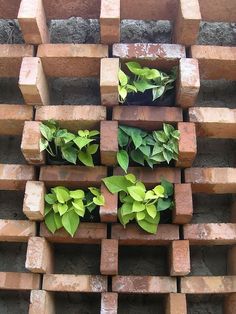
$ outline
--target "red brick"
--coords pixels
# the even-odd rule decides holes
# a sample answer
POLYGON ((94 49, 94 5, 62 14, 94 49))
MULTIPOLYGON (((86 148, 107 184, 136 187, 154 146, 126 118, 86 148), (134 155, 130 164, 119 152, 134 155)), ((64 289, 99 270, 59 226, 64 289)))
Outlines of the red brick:
POLYGON ((113 224, 112 229, 111 238, 119 240, 119 245, 151 245, 149 246, 158 245, 167 245, 171 243, 171 241, 179 239, 179 230, 178 226, 169 224, 158 225, 158 229, 156 234, 149 234, 144 231, 140 228, 134 224, 130 224, 125 228, 120 224, 113 224))
POLYGON ((117 275, 118 273, 118 240, 110 239, 103 239, 101 243, 101 256, 100 271, 102 275, 117 275))
POLYGON ((203 21, 217 21, 234 22, 235 20, 236 9, 236 5, 234 1, 228 0, 220 1, 222 0, 207 0, 209 1, 203 0, 199 0, 201 11, 203 21))
POLYGON ((16 19, 21 0, 17 0, 13 2, 5 2, 4 0, 0 0, 0 18, 3 19, 16 19))
POLYGON ((35 180, 36 178, 35 170, 33 166, 24 165, 8 164, 0 164, 0 189, 3 190, 24 190, 25 188, 26 182, 29 180, 35 180))
POLYGON ((64 185, 70 188, 86 187, 95 186, 100 186, 102 178, 107 177, 107 171, 106 167, 98 166, 93 167, 79 166, 42 166, 40 170, 40 176, 39 180, 44 182, 47 187, 53 187, 59 185, 64 185))
POLYGON ((227 266, 227 271, 228 275, 236 275, 236 245, 233 246, 228 249, 227 266))
POLYGON ((36 234, 36 226, 35 222, 30 221, 26 220, 8 220, 0 219, 0 241, 3 242, 3 241, 10 242, 27 242, 29 238, 29 237, 37 235, 36 234))
POLYGON ((107 291, 107 276, 83 275, 74 275, 52 274, 47 274, 43 276, 43 289, 47 291, 51 291, 74 292, 80 292, 99 293, 107 291))
POLYGON ((44 220, 44 197, 46 190, 43 182, 35 181, 29 181, 26 183, 25 194, 23 204, 23 211, 26 216, 31 220, 35 220, 37 221, 44 220))
POLYGON ((165 293, 177 292, 176 279, 170 277, 148 276, 114 276, 112 279, 112 291, 120 293, 130 293, 134 294, 136 293, 140 294, 165 293))
POLYGON ((101 42, 101 43, 106 44, 112 44, 116 42, 120 42, 120 0, 101 0, 100 26, 101 42))
POLYGON ((55 314, 55 307, 53 295, 52 293, 44 291, 45 290, 32 290, 30 296, 30 303, 29 310, 28 314, 55 314))
POLYGON ((170 275, 173 276, 184 276, 190 273, 190 254, 189 241, 187 240, 176 240, 178 241, 173 241, 171 242, 170 251, 170 275))
POLYGON ((100 59, 108 57, 108 48, 106 45, 90 44, 43 44, 38 47, 37 57, 40 57, 46 75, 50 77, 99 77, 100 71, 100 59))
POLYGON ((26 290, 39 289, 40 287, 40 275, 38 274, 23 273, 15 272, 0 272, 0 290, 26 290))
POLYGON ((228 295, 225 297, 224 312, 226 314, 235 314, 236 302, 236 293, 231 293, 233 294, 228 295))
POLYGON ((236 193, 236 168, 225 168, 193 168, 185 169, 185 183, 191 183, 193 193, 203 192, 206 193, 214 193, 218 194, 231 193, 236 193))
POLYGON ((41 223, 40 228, 40 235, 41 237, 45 237, 49 242, 56 243, 68 243, 91 244, 100 244, 102 239, 106 239, 107 235, 107 226, 106 224, 98 223, 80 223, 78 230, 74 236, 73 238, 63 229, 58 230, 58 231, 53 234, 48 230, 44 223, 41 223))
POLYGON ((21 135, 23 130, 24 124, 25 121, 29 121, 33 119, 33 108, 29 106, 19 105, 7 105, 3 104, 1 105, 0 106, 0 135, 21 135))
POLYGON ((172 213, 172 222, 178 224, 185 224, 190 222, 192 218, 193 212, 193 205, 192 194, 191 185, 189 184, 175 184, 175 190, 174 201, 175 205, 173 210, 172 213))
POLYGON ((204 224, 188 224, 183 227, 184 239, 189 240, 191 245, 225 245, 236 244, 236 224, 228 223, 208 223, 204 224))
POLYGON ((118 308, 118 294, 116 293, 108 292, 104 292, 106 293, 102 293, 101 298, 101 309, 100 314, 117 314, 118 308))
POLYGON ((113 194, 110 192, 108 190, 104 184, 102 182, 101 188, 101 192, 105 199, 105 204, 102 206, 100 206, 100 210, 99 211, 101 222, 105 222, 110 223, 115 222, 117 221, 117 217, 118 199, 118 194, 113 194))
POLYGON ((167 295, 166 304, 166 310, 165 314, 187 314, 187 306, 186 295, 181 293, 171 293, 167 295))
POLYGON ((112 166, 116 164, 117 164, 117 157, 118 147, 118 122, 116 121, 101 121, 100 134, 100 139, 101 137, 100 144, 100 150, 101 162, 103 165, 112 166))
POLYGON ((227 138, 236 139, 236 109, 223 108, 201 107, 195 107, 189 109, 189 121, 195 123, 196 127, 197 136, 209 137, 214 138, 227 138))

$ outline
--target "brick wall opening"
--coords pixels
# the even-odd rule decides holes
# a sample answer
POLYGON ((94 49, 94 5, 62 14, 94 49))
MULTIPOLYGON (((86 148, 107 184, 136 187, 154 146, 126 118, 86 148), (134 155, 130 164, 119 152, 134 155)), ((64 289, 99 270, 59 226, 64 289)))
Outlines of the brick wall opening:
POLYGON ((22 191, 4 191, 0 190, 0 219, 10 219, 17 220, 26 219, 26 217, 23 212, 23 206, 24 192, 22 191))
POLYGON ((187 295, 187 303, 188 313, 191 314, 195 314, 197 313, 206 314, 212 313, 217 314, 224 314, 224 297, 220 295, 201 295, 187 295))
POLYGON ((119 294, 118 299, 118 314, 140 314, 147 313, 158 314, 165 313, 164 298, 164 297, 156 295, 137 295, 119 294))
MULTIPOLYGON (((4 242, 0 242, 0 261, 1 259, 0 268, 0 272, 28 272, 26 268, 25 267, 25 262, 27 247, 27 243, 18 243, 12 242, 14 243, 4 242)), ((0 313, 7 313, 5 312, 4 312, 0 311, 0 313)))
POLYGON ((1 148, 0 153, 0 163, 15 164, 26 164, 26 162, 20 148, 21 144, 21 136, 0 136, 0 144, 1 148))
POLYGON ((28 313, 29 304, 30 300, 30 292, 7 291, 0 291, 0 313, 9 313, 13 314, 22 313, 28 313))
POLYGON ((0 81, 0 94, 1 92, 0 103, 3 104, 24 104, 24 100, 22 95, 18 86, 18 78, 2 78, 1 76, 0 81))

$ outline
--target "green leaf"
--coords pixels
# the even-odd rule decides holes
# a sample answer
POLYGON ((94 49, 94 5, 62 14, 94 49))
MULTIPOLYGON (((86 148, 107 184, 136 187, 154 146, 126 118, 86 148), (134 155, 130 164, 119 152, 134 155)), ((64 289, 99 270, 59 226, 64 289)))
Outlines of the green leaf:
POLYGON ((96 136, 100 134, 100 132, 96 130, 91 130, 93 131, 89 131, 89 136, 90 138, 96 136))
POLYGON ((136 149, 142 145, 142 141, 143 141, 142 137, 139 132, 136 131, 138 130, 133 130, 131 133, 132 140, 134 144, 135 148, 136 149))
POLYGON ((46 125, 42 123, 40 125, 40 131, 44 138, 45 138, 50 142, 53 138, 53 133, 51 129, 46 125))
POLYGON ((128 81, 128 78, 126 74, 120 69, 119 70, 118 75, 119 81, 121 86, 123 86, 127 85, 128 81))
POLYGON ((123 202, 130 203, 132 203, 132 205, 134 201, 132 197, 128 195, 125 197, 124 196, 123 202))
POLYGON ((52 209, 51 205, 50 207, 49 204, 45 204, 44 209, 44 216, 46 216, 52 209))
POLYGON ((154 193, 154 191, 150 190, 148 190, 145 194, 145 200, 147 200, 156 199, 157 197, 154 193))
POLYGON ((132 213, 132 204, 128 203, 124 203, 121 207, 121 212, 122 216, 128 215, 132 213))
POLYGON ((145 79, 140 79, 142 80, 134 81, 134 84, 136 88, 139 92, 144 93, 146 90, 156 88, 156 85, 151 84, 145 79))
POLYGON ((118 163, 123 170, 127 173, 128 165, 129 167, 129 157, 128 153, 124 150, 119 150, 121 151, 118 151, 117 155, 117 159, 118 163))
POLYGON ((79 225, 80 220, 78 215, 72 210, 70 211, 65 213, 62 218, 62 222, 63 226, 68 233, 73 237, 75 233, 76 232, 79 225))
POLYGON ((48 146, 49 145, 48 141, 44 138, 41 138, 40 141, 40 152, 44 151, 48 146))
POLYGON ((117 193, 121 191, 125 191, 126 193, 128 192, 127 188, 133 184, 123 176, 111 176, 103 179, 102 180, 106 186, 109 191, 114 194, 115 193, 117 193))
POLYGON ((150 146, 143 146, 143 145, 139 147, 139 149, 145 156, 149 157, 151 152, 151 150, 150 146))
POLYGON ((92 195, 96 196, 100 196, 100 194, 101 194, 99 189, 94 187, 89 187, 88 189, 92 194, 92 195))
POLYGON ((153 136, 156 141, 160 141, 162 143, 166 143, 168 140, 168 138, 164 132, 165 131, 154 131, 153 134, 153 136))
POLYGON ((177 130, 173 131, 175 132, 172 132, 171 136, 178 140, 179 140, 180 134, 181 133, 177 130))
POLYGON ((150 79, 155 79, 159 77, 160 77, 160 72, 156 69, 149 69, 148 74, 147 72, 146 78, 152 80, 150 79))
POLYGON ((61 217, 68 209, 68 205, 66 204, 58 204, 58 211, 61 217))
POLYGON ((135 162, 139 164, 144 165, 144 158, 143 153, 138 150, 132 150, 130 154, 131 159, 135 162))
POLYGON ((143 201, 145 197, 145 191, 142 187, 138 186, 131 186, 127 188, 128 192, 133 199, 137 201, 143 201))
POLYGON ((173 155, 170 151, 166 150, 164 150, 163 153, 163 155, 168 164, 169 164, 173 156, 173 155))
POLYGON ((67 143, 68 143, 75 139, 76 137, 73 133, 67 132, 63 137, 63 138, 66 144, 67 143))
POLYGON ((152 89, 153 101, 154 101, 159 98, 164 94, 165 90, 165 86, 156 87, 155 85, 155 88, 152 89))
POLYGON ((125 178, 129 181, 134 184, 136 183, 136 179, 135 175, 131 174, 127 174, 126 176, 125 174, 125 178))
POLYGON ((75 211, 77 214, 78 215, 81 217, 84 217, 85 213, 85 207, 81 207, 77 208, 73 206, 73 207, 70 208, 70 209, 75 211))
POLYGON ((169 137, 174 130, 175 130, 173 126, 169 124, 164 123, 163 126, 164 133, 169 137))
POLYGON ((144 210, 145 208, 145 206, 142 202, 134 201, 132 208, 132 211, 135 212, 139 212, 144 210))
POLYGON ((127 135, 119 126, 118 133, 118 142, 120 147, 125 147, 128 143, 129 139, 129 135, 128 137, 127 135))
POLYGON ((160 153, 163 151, 163 147, 158 143, 156 142, 153 148, 152 156, 160 153))
POLYGON ((76 164, 77 156, 77 149, 76 149, 73 147, 61 147, 61 149, 62 157, 70 163, 76 164))
POLYGON ((156 195, 160 197, 164 197, 165 190, 163 186, 161 185, 157 185, 153 190, 156 195))
POLYGON ((136 216, 137 221, 143 220, 144 219, 146 215, 144 211, 140 211, 142 212, 138 212, 137 211, 136 216))
POLYGON ((162 179, 161 184, 164 188, 165 190, 166 195, 168 196, 172 196, 174 191, 174 187, 173 184, 166 180, 162 179))
POLYGON ((123 102, 126 98, 128 93, 126 88, 124 87, 118 86, 118 89, 119 95, 122 101, 123 99, 123 102))
POLYGON ((138 73, 140 72, 136 71, 142 68, 141 67, 139 63, 135 62, 127 62, 126 65, 130 71, 131 72, 137 75, 139 75, 138 73))
POLYGON ((103 206, 105 203, 105 199, 103 195, 100 195, 95 197, 94 196, 93 201, 94 203, 99 206, 103 206))
POLYGON ((83 199, 77 199, 73 201, 72 204, 75 208, 79 210, 83 210, 84 208, 84 204, 82 200, 83 199))
POLYGON ((157 230, 157 226, 156 224, 152 224, 145 220, 140 220, 139 222, 138 220, 138 225, 145 231, 152 234, 156 234, 157 230))
POLYGON ((150 205, 146 205, 146 208, 148 215, 154 219, 155 218, 157 214, 157 210, 155 205, 151 204, 150 205))
POLYGON ((46 203, 52 205, 57 202, 57 199, 55 194, 49 193, 50 194, 45 194, 45 197, 44 198, 46 203))
POLYGON ((59 203, 56 203, 55 205, 54 203, 52 207, 54 212, 57 213, 58 213, 58 207, 59 203))
POLYGON ((151 157, 151 159, 157 162, 165 162, 166 161, 163 155, 163 153, 158 153, 160 154, 157 154, 151 157))
POLYGON ((123 216, 122 215, 121 209, 119 207, 118 212, 118 218, 121 224, 125 227, 127 223, 128 223, 134 219, 135 217, 135 213, 128 214, 123 216))
POLYGON ((59 187, 56 187, 52 189, 55 194, 57 198, 58 202, 63 203, 61 204, 68 202, 66 201, 70 200, 70 196, 69 191, 67 188, 61 186, 57 186, 59 187))
POLYGON ((153 169, 154 162, 150 159, 147 157, 145 157, 145 159, 147 163, 149 166, 150 167, 153 169))
POLYGON ((86 166, 90 167, 94 167, 93 159, 91 155, 87 152, 80 151, 78 154, 78 157, 81 162, 86 166))
POLYGON ((85 194, 83 190, 79 189, 76 189, 78 190, 70 191, 70 197, 74 199, 83 199, 85 196, 85 194))
POLYGON ((153 224, 154 224, 158 225, 160 221, 160 212, 158 211, 156 211, 156 215, 155 218, 153 218, 148 215, 146 215, 145 220, 150 223, 153 224))
POLYGON ((159 211, 163 211, 171 207, 172 203, 173 202, 169 199, 165 199, 167 200, 161 198, 159 200, 158 198, 157 206, 157 210, 159 211))
POLYGON ((56 226, 57 230, 63 227, 62 223, 62 219, 59 213, 55 213, 57 214, 54 214, 54 219, 56 226))
POLYGON ((57 228, 54 218, 54 213, 52 210, 50 213, 46 215, 45 219, 45 223, 48 229, 51 233, 54 233, 57 229, 57 228))
POLYGON ((134 86, 130 84, 127 84, 126 87, 128 93, 133 92, 133 93, 137 93, 137 88, 134 86))
POLYGON ((73 140, 76 145, 81 149, 90 143, 94 141, 94 139, 91 139, 82 137, 78 137, 73 140))
POLYGON ((99 145, 97 144, 91 144, 93 145, 89 145, 87 148, 87 152, 92 155, 96 153, 98 149, 99 145))

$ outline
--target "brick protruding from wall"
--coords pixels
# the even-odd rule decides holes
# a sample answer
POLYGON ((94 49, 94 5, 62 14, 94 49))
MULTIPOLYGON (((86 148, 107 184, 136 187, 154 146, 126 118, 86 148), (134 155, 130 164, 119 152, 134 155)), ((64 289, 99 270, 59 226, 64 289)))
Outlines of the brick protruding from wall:
POLYGON ((44 220, 44 198, 46 191, 44 183, 39 181, 28 181, 26 184, 24 199, 23 204, 23 211, 26 216, 31 220, 40 221, 44 220))
POLYGON ((178 224, 183 224, 190 223, 192 218, 193 212, 193 206, 192 193, 191 184, 186 183, 188 184, 175 184, 175 188, 174 201, 175 205, 172 211, 172 222, 178 224))
POLYGON ((25 220, 8 220, 0 219, 0 241, 3 242, 3 241, 10 242, 27 242, 30 237, 32 236, 36 236, 36 223, 31 221, 25 220))
POLYGON ((101 194, 104 196, 105 200, 105 204, 102 206, 100 206, 99 215, 100 213, 100 218, 101 222, 105 222, 110 223, 115 222, 117 221, 117 217, 118 199, 118 194, 113 194, 110 192, 109 191, 103 183, 102 182, 101 189, 101 194))
POLYGON ((225 297, 224 311, 224 314, 235 314, 236 304, 236 293, 233 293, 228 295, 225 297))
POLYGON ((170 247, 170 275, 173 276, 184 276, 190 273, 191 268, 190 263, 190 254, 189 241, 187 240, 179 240, 175 241, 172 241, 170 247))
POLYGON ((106 44, 112 44, 116 42, 120 42, 120 0, 101 0, 101 4, 100 23, 101 43, 106 44))
POLYGON ((29 310, 28 314, 54 314, 56 313, 54 300, 53 295, 52 293, 44 291, 45 290, 32 290, 30 296, 30 303, 29 310))
POLYGON ((118 273, 118 240, 112 239, 103 239, 101 243, 101 256, 100 271, 102 275, 117 275, 118 273))
POLYGON ((106 292, 101 294, 101 309, 100 314, 117 314, 118 308, 118 295, 119 294, 110 292, 106 292))
POLYGON ((118 122, 116 121, 101 121, 100 130, 100 149, 101 163, 104 165, 108 166, 112 166, 116 164, 117 162, 118 142, 118 122))
POLYGON ((187 306, 186 295, 182 293, 171 293, 167 295, 166 302, 166 310, 165 314, 187 314, 187 306))
POLYGON ((38 274, 23 273, 17 272, 0 272, 0 290, 25 290, 40 289, 40 275, 38 274))

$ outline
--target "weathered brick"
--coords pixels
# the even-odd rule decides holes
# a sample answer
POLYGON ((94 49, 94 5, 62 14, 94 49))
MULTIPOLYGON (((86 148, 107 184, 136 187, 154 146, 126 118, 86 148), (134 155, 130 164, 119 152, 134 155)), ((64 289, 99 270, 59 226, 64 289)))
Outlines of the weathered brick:
POLYGON ((101 243, 101 256, 100 271, 102 275, 117 275, 118 273, 118 240, 112 239, 103 239, 101 243))
POLYGON ((236 275, 236 245, 233 246, 228 249, 227 264, 227 271, 228 275, 236 275))
POLYGON ((116 42, 120 42, 120 0, 101 0, 100 26, 101 42, 101 43, 106 44, 112 44, 116 42))
POLYGON ((25 188, 26 182, 30 180, 35 180, 36 178, 35 170, 33 166, 24 165, 8 164, 0 164, 0 189, 3 190, 24 190, 25 188))
POLYGON ((20 88, 26 104, 33 105, 49 105, 50 103, 49 89, 40 58, 34 57, 24 57, 22 63, 20 71, 19 84, 20 88))
POLYGON ((236 291, 236 276, 194 276, 190 277, 185 277, 181 278, 181 291, 182 293, 193 294, 220 294, 235 293, 236 291))
POLYGON ((40 126, 40 122, 34 121, 26 121, 24 125, 24 126, 21 145, 21 150, 24 157, 29 164, 33 164, 37 165, 44 164, 45 162, 45 151, 43 152, 40 151, 40 141, 41 137, 40 126))
POLYGON ((185 224, 190 222, 192 218, 193 212, 193 205, 192 194, 191 185, 189 184, 175 184, 175 188, 174 201, 175 205, 172 211, 172 222, 178 224, 185 224))
POLYGON ((101 61, 100 82, 101 101, 102 105, 109 106, 119 105, 118 104, 118 86, 119 82, 118 78, 119 64, 119 58, 102 58, 101 61))
POLYGON ((13 242, 27 242, 29 238, 29 237, 37 235, 36 234, 36 226, 35 222, 30 221, 26 220, 8 220, 0 219, 0 241, 13 242))
POLYGON ((187 240, 179 240, 175 241, 172 241, 170 247, 170 275, 173 276, 184 276, 190 273, 190 254, 189 241, 187 240))
POLYGON ((112 120, 117 121, 121 124, 123 124, 135 127, 143 128, 147 130, 152 131, 157 130, 163 126, 163 122, 172 124, 173 123, 179 122, 183 121, 183 116, 182 109, 175 107, 141 106, 115 106, 113 110, 112 120))
POLYGON ((235 20, 236 9, 236 5, 235 1, 228 0, 220 1, 222 0, 207 1, 203 0, 199 0, 200 8, 201 8, 202 20, 205 21, 211 21, 234 22, 235 20))
POLYGON ((112 166, 116 164, 117 160, 116 156, 118 151, 118 122, 116 121, 101 121, 100 132, 100 150, 101 162, 103 165, 112 166))
POLYGON ((4 104, 0 105, 0 135, 21 135, 22 133, 25 121, 28 121, 33 120, 33 108, 29 106, 19 105, 7 105, 4 104))
POLYGON ((53 295, 52 293, 44 291, 45 290, 32 290, 30 296, 30 303, 29 310, 28 314, 55 314, 55 305, 53 295))
POLYGON ((199 92, 200 86, 200 80, 198 62, 196 59, 186 58, 181 58, 179 64, 179 76, 177 82, 177 96, 176 103, 182 107, 183 108, 187 108, 195 105, 196 100, 199 92))
POLYGON ((102 178, 107 177, 107 168, 100 166, 91 167, 81 166, 80 167, 76 166, 42 166, 40 170, 40 176, 39 180, 44 182, 47 187, 53 187, 59 185, 67 186, 70 188, 86 187, 93 186, 100 186, 102 178))
POLYGON ((188 168, 186 167, 191 167, 193 163, 197 153, 197 149, 196 132, 194 123, 184 122, 179 122, 178 125, 178 129, 180 133, 179 148, 179 154, 178 159, 176 162, 176 166, 179 167, 188 168))
POLYGON ((107 235, 107 225, 102 223, 80 223, 79 227, 76 233, 73 238, 63 229, 58 230, 58 231, 53 234, 48 230, 44 223, 41 223, 40 228, 40 235, 41 237, 45 237, 46 240, 53 243, 68 243, 91 244, 100 244, 102 239, 106 239, 107 235))
POLYGON ((26 216, 31 220, 44 220, 44 197, 46 190, 43 182, 35 181, 28 181, 26 184, 24 199, 23 204, 23 211, 26 216))
POLYGON ((171 293, 167 295, 166 302, 166 310, 165 314, 187 314, 187 306, 186 295, 182 293, 171 293))
POLYGON ((189 109, 189 121, 195 123, 196 127, 197 136, 200 136, 214 138, 229 138, 236 139, 236 109, 223 108, 201 107, 195 107, 189 109))
POLYGON ((106 293, 102 293, 101 298, 101 309, 100 314, 117 314, 118 308, 118 294, 116 293, 108 292, 104 292, 106 293))
POLYGON ((42 0, 22 0, 20 6, 17 18, 24 38, 25 42, 37 45, 43 43, 48 43, 50 39, 49 38, 49 33, 48 31, 46 17, 42 0))
POLYGON ((53 261, 54 263, 52 248, 45 238, 39 237, 32 237, 30 238, 29 238, 27 250, 25 266, 29 271, 36 273, 52 273, 53 271, 53 261))
POLYGON ((102 206, 100 206, 99 215, 100 213, 100 218, 101 222, 106 222, 110 223, 115 222, 117 221, 117 217, 118 199, 118 194, 113 194, 110 192, 108 190, 104 184, 102 182, 101 188, 101 192, 105 199, 105 204, 102 206))
POLYGON ((166 293, 177 292, 176 278, 167 277, 151 276, 114 276, 112 279, 112 291, 120 293, 129 293, 136 294, 134 293, 143 294, 162 293, 166 293))
POLYGON ((43 289, 47 291, 51 291, 74 292, 80 292, 99 293, 107 291, 107 276, 83 275, 71 275, 51 274, 47 274, 43 276, 43 289))
POLYGON ((206 193, 215 193, 219 194, 230 193, 236 193, 236 168, 225 168, 193 168, 185 169, 185 183, 191 183, 193 193, 203 192, 206 193))
POLYGON ((40 287, 40 275, 38 274, 23 273, 15 272, 0 272, 0 290, 26 290, 39 289, 40 287))
POLYGON ((100 59, 108 57, 108 48, 106 45, 90 44, 43 44, 38 47, 37 57, 41 59, 45 73, 48 77, 98 77, 100 73, 100 59))
POLYGON ((183 229, 184 235, 184 239, 189 240, 190 245, 209 245, 225 245, 236 244, 236 224, 230 223, 207 223, 205 224, 188 224, 184 225, 183 229))
POLYGON ((179 239, 179 229, 177 225, 165 224, 160 224, 156 234, 149 234, 144 231, 140 228, 134 224, 130 224, 125 228, 120 224, 113 224, 112 229, 111 238, 119 240, 119 245, 167 245, 171 243, 171 241, 179 239))
POLYGON ((224 314, 235 314, 236 304, 236 293, 233 293, 228 295, 225 297, 224 311, 224 314))

